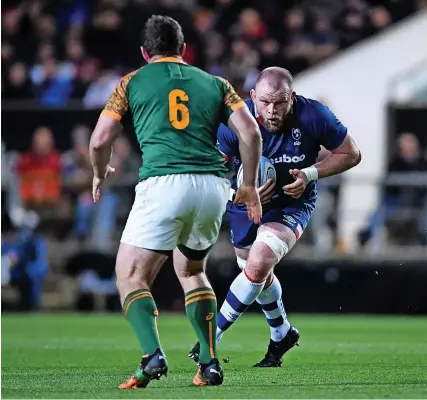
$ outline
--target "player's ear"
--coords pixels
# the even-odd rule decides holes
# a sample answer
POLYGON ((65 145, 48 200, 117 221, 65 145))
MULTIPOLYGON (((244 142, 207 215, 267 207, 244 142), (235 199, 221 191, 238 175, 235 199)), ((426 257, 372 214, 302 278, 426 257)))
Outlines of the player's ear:
POLYGON ((181 57, 184 57, 184 55, 186 51, 186 43, 183 43, 182 48, 181 46, 180 53, 181 57))
POLYGON ((150 59, 150 56, 149 55, 143 46, 140 47, 142 55, 145 61, 148 63, 150 59))
POLYGON ((256 93, 254 89, 251 89, 250 92, 250 96, 253 101, 256 99, 256 93))

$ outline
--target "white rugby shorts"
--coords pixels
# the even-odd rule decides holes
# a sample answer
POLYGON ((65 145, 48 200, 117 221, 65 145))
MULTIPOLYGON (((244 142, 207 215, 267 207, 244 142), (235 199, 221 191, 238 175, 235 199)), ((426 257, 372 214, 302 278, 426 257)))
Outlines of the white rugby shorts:
POLYGON ((149 178, 137 184, 135 199, 120 242, 138 247, 155 250, 172 250, 181 244, 193 250, 205 250, 214 244, 218 237, 223 215, 229 195, 230 184, 227 179, 208 174, 176 174, 149 178))

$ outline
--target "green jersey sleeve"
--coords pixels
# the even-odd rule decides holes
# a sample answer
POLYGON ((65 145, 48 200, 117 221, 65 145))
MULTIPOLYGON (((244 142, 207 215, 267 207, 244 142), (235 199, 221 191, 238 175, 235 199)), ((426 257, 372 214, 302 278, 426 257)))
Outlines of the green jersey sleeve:
POLYGON ((129 106, 127 96, 127 87, 131 79, 137 71, 134 71, 121 78, 120 82, 116 86, 113 92, 110 96, 108 101, 102 112, 102 115, 106 115, 120 122, 122 119, 129 110, 129 106))
POLYGON ((224 102, 223 109, 222 118, 221 122, 228 126, 228 120, 232 113, 237 110, 247 106, 244 102, 236 92, 232 85, 228 81, 221 77, 216 76, 217 79, 223 94, 223 98, 224 102))

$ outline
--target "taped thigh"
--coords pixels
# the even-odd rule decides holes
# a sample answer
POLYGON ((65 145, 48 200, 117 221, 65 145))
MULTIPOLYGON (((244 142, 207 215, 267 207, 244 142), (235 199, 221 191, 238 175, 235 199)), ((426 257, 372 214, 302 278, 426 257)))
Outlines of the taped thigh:
POLYGON ((289 250, 287 243, 278 237, 272 232, 268 230, 263 230, 258 233, 254 243, 261 242, 267 245, 277 257, 277 263, 286 255, 289 250))

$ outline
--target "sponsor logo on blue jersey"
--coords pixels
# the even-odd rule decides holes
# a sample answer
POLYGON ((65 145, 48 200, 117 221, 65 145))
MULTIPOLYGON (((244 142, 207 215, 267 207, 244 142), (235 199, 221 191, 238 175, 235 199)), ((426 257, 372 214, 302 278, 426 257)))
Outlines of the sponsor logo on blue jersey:
POLYGON ((301 154, 300 156, 288 156, 287 154, 283 154, 282 156, 275 158, 270 158, 270 160, 273 164, 284 163, 299 163, 304 161, 306 157, 305 154, 301 154))

